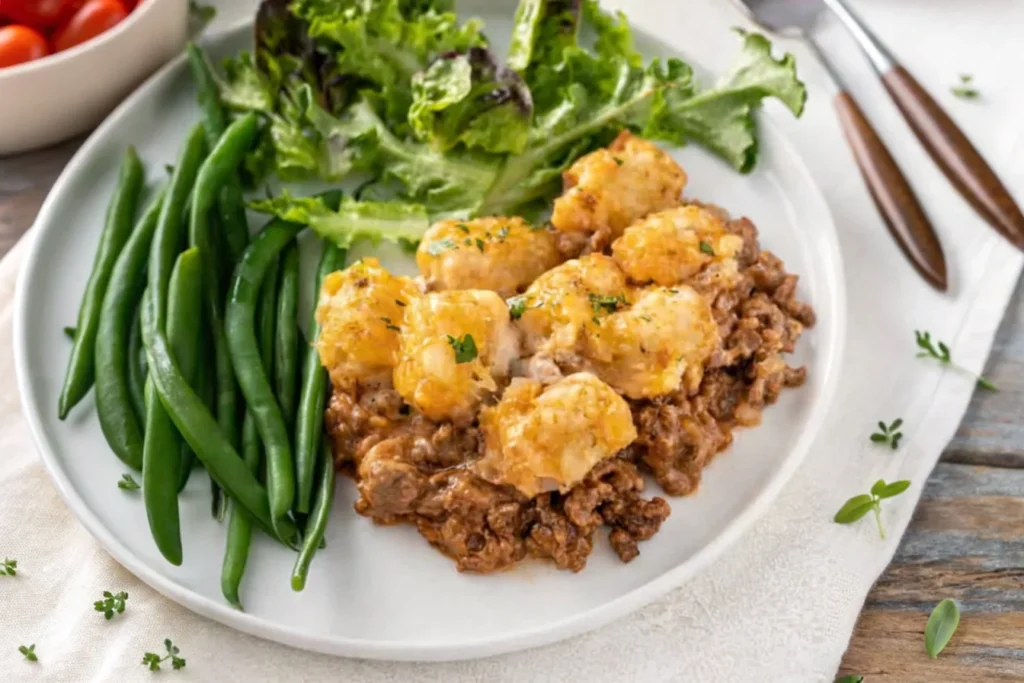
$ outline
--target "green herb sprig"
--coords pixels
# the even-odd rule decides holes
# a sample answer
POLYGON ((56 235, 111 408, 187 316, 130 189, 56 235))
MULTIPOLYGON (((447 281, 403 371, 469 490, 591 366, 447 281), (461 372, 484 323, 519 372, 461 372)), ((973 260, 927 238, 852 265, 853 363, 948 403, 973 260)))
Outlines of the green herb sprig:
POLYGON ((975 377, 979 386, 992 391, 998 391, 998 387, 993 383, 980 374, 976 374, 952 361, 950 351, 947 345, 941 341, 933 343, 930 333, 915 330, 916 345, 920 350, 917 354, 917 358, 932 358, 944 365, 975 377))
POLYGON ((17 559, 5 558, 3 563, 0 567, 0 575, 15 576, 17 575, 17 559))
POLYGON ((130 473, 124 473, 117 484, 119 489, 131 491, 138 490, 141 488, 139 484, 130 473))
POLYGON ((898 449, 899 442, 903 435, 899 430, 903 423, 902 418, 898 418, 888 425, 881 421, 878 422, 879 431, 871 434, 870 440, 875 443, 889 445, 893 451, 898 449))
POLYGON ((122 614, 125 610, 125 603, 128 598, 127 592, 122 591, 115 594, 109 591, 104 591, 102 595, 104 599, 94 602, 94 610, 103 613, 106 620, 111 620, 117 614, 122 614))
POLYGON ((959 84, 951 88, 951 92, 956 96, 962 99, 974 100, 980 96, 980 92, 973 86, 973 76, 969 74, 961 74, 959 77, 959 84))
POLYGON ((165 639, 164 643, 167 654, 162 657, 158 654, 150 652, 145 652, 141 663, 152 671, 159 671, 163 662, 170 659, 173 670, 180 670, 186 666, 186 660, 178 656, 180 650, 174 645, 170 639, 165 639))
POLYGON ((870 511, 874 513, 880 537, 885 540, 885 533, 881 518, 881 500, 899 495, 909 487, 911 482, 907 480, 901 480, 890 483, 880 479, 872 487, 869 494, 860 494, 849 499, 835 515, 834 522, 841 524, 849 524, 859 520, 870 511))
POLYGON ((22 645, 18 647, 18 651, 23 655, 25 659, 31 662, 37 662, 38 658, 35 652, 35 643, 28 646, 22 645))
POLYGON ((925 630, 925 648, 931 658, 936 658, 949 642, 958 627, 960 615, 956 602, 950 599, 943 599, 933 610, 927 622, 925 630))

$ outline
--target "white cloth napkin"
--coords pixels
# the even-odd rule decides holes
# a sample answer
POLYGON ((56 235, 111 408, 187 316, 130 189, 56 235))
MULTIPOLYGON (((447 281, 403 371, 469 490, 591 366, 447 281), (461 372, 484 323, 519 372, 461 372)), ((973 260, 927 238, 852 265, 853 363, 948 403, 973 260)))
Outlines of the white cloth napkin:
MULTIPOLYGON (((160 652, 164 637, 172 638, 188 661, 187 669, 160 675, 179 681, 558 681, 568 679, 592 681, 831 681, 871 584, 891 559, 927 477, 961 419, 974 386, 970 378, 914 358, 913 329, 927 329, 950 345, 956 360, 970 369, 982 368, 1023 259, 987 228, 952 190, 920 148, 849 40, 833 29, 827 45, 919 193, 943 239, 951 272, 951 292, 944 297, 929 290, 905 263, 874 210, 833 117, 822 72, 801 44, 779 41, 779 46, 795 51, 812 94, 803 120, 777 117, 804 154, 836 217, 845 262, 850 318, 846 357, 837 401, 808 458, 767 514, 703 574, 654 604, 595 632, 544 648, 472 662, 412 664, 346 660, 311 654, 249 637, 192 614, 150 590, 105 554, 65 508, 38 462, 18 401, 11 350, 13 289, 25 247, 24 240, 0 264, 0 385, 8 388, 0 394, 0 555, 19 559, 19 576, 0 578, 0 678, 6 681, 136 681, 153 677, 140 663, 144 651, 160 652), (876 478, 913 480, 911 490, 886 504, 883 516, 889 535, 883 542, 869 519, 855 526, 837 526, 830 519, 846 498, 866 490, 876 478), (904 417, 904 445, 896 452, 873 446, 867 438, 877 420, 904 417), (109 623, 91 605, 107 589, 129 591, 128 611, 109 623), (39 663, 24 662, 16 647, 36 643, 39 663)), ((1024 46, 1014 28, 1024 25, 1024 5, 1010 0, 935 3, 927 0, 863 0, 855 5, 970 135, 1020 201, 1024 201, 1024 99, 1015 65, 1024 64, 1024 46), (975 103, 956 100, 948 92, 960 73, 973 73, 982 96, 975 103)), ((726 4, 709 0, 620 2, 608 3, 627 10, 632 21, 712 67, 723 67, 735 46, 725 29, 745 22, 726 4)), ((223 0, 219 25, 249 13, 252 0, 223 0)))

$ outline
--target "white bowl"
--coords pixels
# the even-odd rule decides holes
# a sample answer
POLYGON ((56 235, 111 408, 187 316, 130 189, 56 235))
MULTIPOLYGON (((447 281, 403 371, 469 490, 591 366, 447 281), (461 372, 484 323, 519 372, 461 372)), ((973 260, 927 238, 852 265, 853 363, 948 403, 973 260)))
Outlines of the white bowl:
POLYGON ((188 2, 184 0, 142 0, 125 20, 99 36, 73 48, 26 64, 0 69, 0 156, 26 151, 58 142, 93 128, 128 94, 155 69, 181 51, 187 38, 188 22, 188 2))

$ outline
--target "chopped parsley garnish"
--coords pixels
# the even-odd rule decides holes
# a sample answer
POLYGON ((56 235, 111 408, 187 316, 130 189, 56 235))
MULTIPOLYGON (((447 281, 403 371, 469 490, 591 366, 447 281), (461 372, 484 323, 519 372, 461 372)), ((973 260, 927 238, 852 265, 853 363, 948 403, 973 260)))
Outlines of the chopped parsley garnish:
POLYGON ((701 240, 699 243, 699 247, 700 251, 708 255, 713 256, 715 255, 714 249, 712 248, 711 244, 705 241, 701 240))
POLYGON ((539 303, 533 306, 527 306, 527 299, 525 295, 509 298, 506 303, 509 307, 510 316, 512 320, 519 320, 527 310, 534 308, 539 308, 542 304, 539 303))
POLYGON ((609 313, 613 313, 626 303, 626 299, 623 294, 615 295, 598 295, 592 293, 588 295, 594 314, 595 321, 602 311, 609 313))
POLYGON ((434 241, 429 244, 427 250, 429 254, 435 256, 450 250, 457 249, 457 245, 450 239, 445 239, 434 241))
POLYGON ((475 243, 480 252, 484 252, 485 247, 484 244, 483 240, 479 238, 475 239, 475 243))
POLYGON ((462 223, 458 223, 455 227, 460 230, 467 234, 469 234, 470 231, 468 226, 462 223))
POLYGON ((26 660, 33 662, 37 662, 38 658, 35 652, 35 644, 30 644, 32 645, 26 646, 22 645, 18 647, 18 651, 24 656, 26 660))
POLYGON ((17 559, 5 558, 3 563, 0 566, 0 575, 15 576, 17 575, 17 559))
POLYGON ((454 350, 456 363, 459 364, 470 362, 478 357, 478 350, 473 338, 470 334, 466 334, 460 338, 456 338, 451 335, 447 335, 447 340, 454 350))
POLYGON ((407 304, 404 302, 398 299, 396 299, 395 302, 399 307, 405 307, 407 304))
POLYGON ((392 320, 388 317, 382 317, 380 318, 386 325, 386 329, 396 331, 400 331, 399 327, 393 324, 392 320))
POLYGON ((617 165, 621 167, 624 163, 622 159, 618 157, 613 157, 614 160, 617 165))

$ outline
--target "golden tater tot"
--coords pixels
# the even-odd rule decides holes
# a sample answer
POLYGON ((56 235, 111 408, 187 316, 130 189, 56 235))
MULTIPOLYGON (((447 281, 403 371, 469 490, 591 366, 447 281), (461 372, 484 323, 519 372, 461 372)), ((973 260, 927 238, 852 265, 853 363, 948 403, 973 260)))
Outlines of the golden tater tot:
POLYGON ((623 296, 627 289, 626 278, 612 258, 601 254, 590 254, 577 259, 568 261, 541 275, 517 301, 522 309, 519 325, 525 334, 524 343, 530 351, 543 351, 553 354, 559 351, 575 349, 585 326, 593 323, 596 313, 603 312, 600 302, 623 296))
POLYGON ((691 287, 682 286, 676 289, 652 287, 636 291, 632 305, 602 318, 599 326, 588 328, 584 354, 594 372, 603 380, 630 398, 649 398, 676 391, 685 380, 687 388, 695 388, 702 379, 704 364, 719 343, 718 328, 707 301, 691 287))
POLYGON ((421 295, 411 278, 391 275, 376 258, 366 257, 345 270, 331 273, 323 280, 315 317, 321 329, 316 345, 322 365, 327 368, 333 382, 340 385, 352 380, 367 380, 388 372, 398 362, 399 332, 407 305, 421 295))
POLYGON ((736 272, 736 255, 743 247, 742 238, 727 231, 724 222, 712 212, 698 206, 683 206, 652 214, 631 225, 612 245, 613 258, 631 280, 639 285, 651 282, 664 286, 672 286, 688 280, 710 264, 717 264, 724 271, 736 272))
POLYGON ((650 142, 624 131, 607 148, 597 150, 578 159, 563 173, 564 193, 555 200, 551 222, 556 230, 567 233, 599 234, 601 244, 606 245, 620 235, 633 222, 651 213, 679 205, 687 178, 685 172, 672 157, 650 142))
POLYGON ((393 374, 394 387, 408 403, 432 420, 450 420, 461 422, 470 421, 481 399, 498 388, 495 378, 507 376, 509 364, 518 352, 516 331, 510 324, 509 312, 503 299, 494 292, 483 290, 453 290, 424 295, 411 302, 406 311, 400 339, 399 360, 393 374))
POLYGON ((477 463, 477 471, 492 482, 512 485, 530 498, 544 491, 559 490, 566 491, 581 480, 597 463, 614 455, 633 441, 637 435, 628 403, 610 387, 592 374, 576 373, 546 387, 533 380, 517 379, 507 388, 500 402, 481 411, 480 421, 486 444, 486 455, 477 463))
POLYGON ((532 226, 520 217, 486 217, 468 221, 444 220, 434 224, 423 237, 416 255, 417 264, 430 290, 475 289, 490 289, 507 298, 522 290, 541 274, 561 261, 552 233, 546 229, 532 226))

